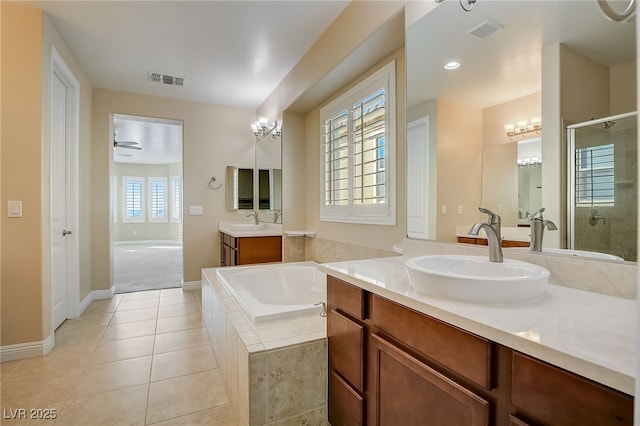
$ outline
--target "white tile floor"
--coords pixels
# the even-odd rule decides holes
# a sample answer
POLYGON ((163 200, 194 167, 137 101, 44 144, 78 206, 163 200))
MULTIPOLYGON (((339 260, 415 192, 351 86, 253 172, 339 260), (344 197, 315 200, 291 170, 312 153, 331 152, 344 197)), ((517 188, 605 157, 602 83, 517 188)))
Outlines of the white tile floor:
POLYGON ((132 425, 237 425, 236 417, 228 400, 201 317, 199 291, 184 292, 179 288, 116 295, 113 299, 93 302, 79 319, 67 320, 55 333, 56 348, 46 357, 0 363, 0 424, 73 426, 132 425), (55 419, 30 419, 31 409, 55 410, 55 419), (14 419, 19 409, 25 409, 27 419, 14 419))

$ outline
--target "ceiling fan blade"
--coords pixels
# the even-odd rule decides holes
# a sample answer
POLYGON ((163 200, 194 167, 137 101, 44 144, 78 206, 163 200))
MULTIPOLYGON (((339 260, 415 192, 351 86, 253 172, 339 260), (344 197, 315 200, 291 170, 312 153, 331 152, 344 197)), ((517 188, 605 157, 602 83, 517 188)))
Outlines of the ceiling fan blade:
POLYGON ((137 150, 142 150, 142 148, 140 147, 135 146, 126 144, 125 145, 121 145, 118 141, 118 143, 116 143, 116 146, 120 148, 130 149, 137 150))

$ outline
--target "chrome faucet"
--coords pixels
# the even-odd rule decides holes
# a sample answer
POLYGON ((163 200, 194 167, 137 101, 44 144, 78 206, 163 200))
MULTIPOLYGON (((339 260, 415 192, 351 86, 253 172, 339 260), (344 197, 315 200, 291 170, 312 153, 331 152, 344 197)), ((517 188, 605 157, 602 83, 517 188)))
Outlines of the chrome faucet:
POLYGON ((480 207, 480 211, 489 215, 488 222, 478 222, 471 227, 469 234, 474 235, 478 235, 480 229, 484 229, 488 241, 489 253, 489 258, 490 262, 496 262, 500 263, 503 262, 503 255, 501 247, 501 217, 487 209, 480 207))
POLYGON ((252 212, 252 213, 246 215, 246 217, 250 217, 252 216, 254 217, 254 221, 255 225, 258 225, 259 223, 258 214, 256 212, 252 212))
POLYGON ((544 232, 545 228, 549 230, 558 230, 557 226, 550 220, 544 220, 542 214, 546 208, 542 207, 532 215, 530 219, 531 225, 531 237, 530 250, 540 252, 542 251, 542 244, 544 232))

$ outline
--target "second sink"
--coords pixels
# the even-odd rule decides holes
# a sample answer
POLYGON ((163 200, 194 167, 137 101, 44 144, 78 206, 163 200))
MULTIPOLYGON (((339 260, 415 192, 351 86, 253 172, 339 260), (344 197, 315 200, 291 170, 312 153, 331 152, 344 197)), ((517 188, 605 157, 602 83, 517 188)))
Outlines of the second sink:
POLYGON ((411 258, 406 261, 411 286, 417 290, 433 296, 469 302, 497 304, 506 304, 519 303, 536 300, 543 297, 550 274, 547 269, 530 263, 508 259, 501 263, 491 262, 485 257, 477 256, 449 255, 436 255, 411 258))

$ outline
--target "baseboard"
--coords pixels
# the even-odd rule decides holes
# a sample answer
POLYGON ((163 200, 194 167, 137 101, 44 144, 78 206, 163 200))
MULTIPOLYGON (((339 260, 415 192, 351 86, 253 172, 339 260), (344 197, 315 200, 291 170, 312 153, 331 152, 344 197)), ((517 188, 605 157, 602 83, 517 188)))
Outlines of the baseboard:
POLYGON ((0 362, 11 361, 47 355, 54 347, 54 340, 53 335, 49 335, 47 338, 41 341, 0 346, 0 362))
POLYGON ((187 291, 190 290, 200 290, 201 288, 201 281, 191 281, 187 282, 183 281, 182 286, 183 290, 187 291))
POLYGON ((94 300, 109 299, 113 298, 115 289, 115 285, 111 289, 101 290, 95 290, 89 293, 81 302, 79 306, 79 316, 83 313, 94 300))

